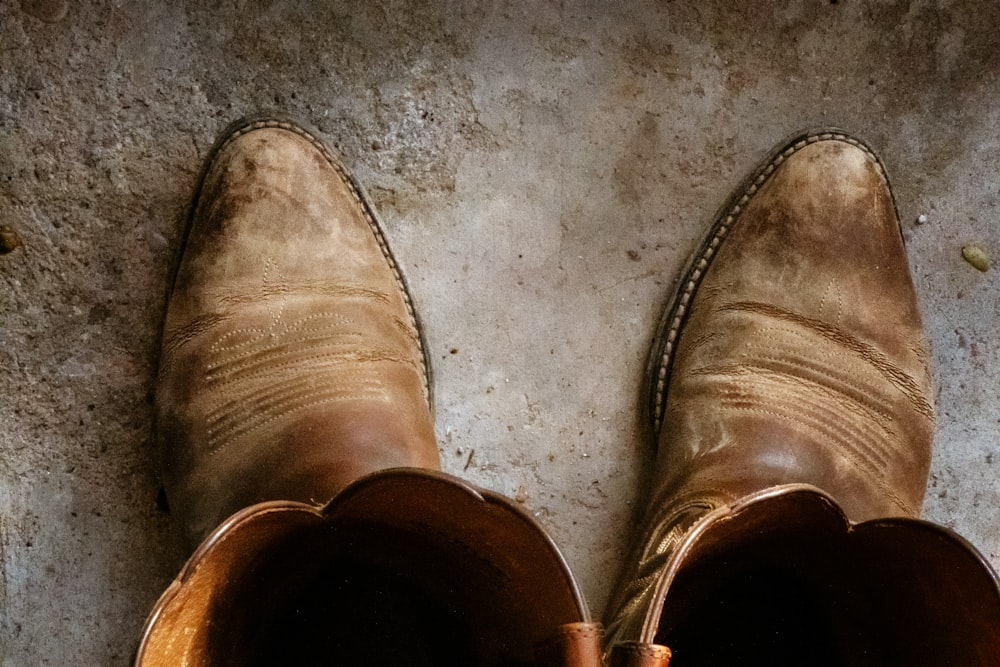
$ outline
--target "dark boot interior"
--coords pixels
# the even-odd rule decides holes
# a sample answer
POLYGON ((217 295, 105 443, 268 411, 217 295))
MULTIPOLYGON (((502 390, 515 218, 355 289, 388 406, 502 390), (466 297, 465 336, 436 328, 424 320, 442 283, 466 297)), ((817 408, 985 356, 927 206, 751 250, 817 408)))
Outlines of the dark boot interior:
POLYGON ((703 582, 701 599, 682 614, 672 615, 668 629, 663 627, 656 641, 670 646, 675 656, 670 664, 680 666, 737 665, 810 665, 814 667, 832 667, 846 664, 841 653, 842 648, 823 592, 814 590, 811 585, 794 574, 765 566, 716 580, 703 582))
POLYGON ((479 666, 515 667, 529 663, 532 647, 523 645, 523 630, 517 627, 516 601, 505 595, 504 573, 492 570, 487 562, 431 534, 405 534, 375 525, 341 526, 315 528, 256 558, 243 572, 212 626, 213 664, 259 667, 278 665, 350 665, 479 666))
POLYGON ((585 620, 586 612, 562 558, 533 520, 500 495, 471 488, 439 472, 400 470, 376 474, 345 490, 323 510, 295 503, 273 502, 237 515, 200 547, 159 604, 139 653, 148 663, 252 667, 264 665, 412 665, 518 667, 534 664, 536 650, 554 639, 560 626, 585 620))
POLYGON ((317 573, 314 580, 300 582, 300 588, 271 611, 269 623, 256 638, 258 645, 251 665, 260 667, 279 665, 328 665, 334 659, 337 664, 365 666, 402 664, 419 666, 450 665, 475 665, 476 655, 470 627, 462 614, 398 573, 346 558, 330 561, 327 570, 317 573))
POLYGON ((778 526, 755 525, 726 536, 726 529, 681 568, 667 595, 655 641, 672 649, 671 667, 762 666, 863 667, 913 665, 987 666, 1000 664, 1000 640, 993 625, 1000 616, 995 593, 996 584, 959 544, 916 522, 887 526, 866 526, 852 532, 793 521, 781 521, 778 526))

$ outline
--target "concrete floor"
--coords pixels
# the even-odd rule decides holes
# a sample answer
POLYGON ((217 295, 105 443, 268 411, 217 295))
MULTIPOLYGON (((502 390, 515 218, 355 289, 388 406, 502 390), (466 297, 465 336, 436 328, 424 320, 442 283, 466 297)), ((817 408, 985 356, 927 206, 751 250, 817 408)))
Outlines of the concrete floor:
POLYGON ((1000 256, 1000 4, 974 1, 762 2, 741 10, 722 0, 655 2, 187 2, 74 2, 56 23, 37 19, 61 0, 1 0, 0 13, 0 224, 15 231, 24 245, 0 260, 0 665, 127 665, 146 612, 185 558, 157 501, 157 475, 151 433, 151 391, 168 278, 180 242, 185 208, 206 150, 228 121, 263 108, 279 108, 318 126, 373 195, 427 328, 436 373, 437 427, 445 469, 521 499, 559 543, 597 614, 608 597, 651 452, 637 417, 640 377, 653 327, 679 268, 729 192, 774 144, 796 129, 833 123, 866 138, 882 155, 893 178, 933 354, 938 410, 937 441, 924 516, 953 527, 1000 564, 1000 412, 998 408, 1000 295, 997 268, 981 273, 961 258, 968 242, 1000 256))

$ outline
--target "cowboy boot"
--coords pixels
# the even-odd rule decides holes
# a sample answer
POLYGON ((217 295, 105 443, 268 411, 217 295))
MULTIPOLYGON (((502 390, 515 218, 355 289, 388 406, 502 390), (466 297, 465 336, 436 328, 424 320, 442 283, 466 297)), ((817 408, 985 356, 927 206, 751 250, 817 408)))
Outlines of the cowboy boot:
POLYGON ((555 665, 598 663, 598 631, 561 556, 539 526, 507 500, 439 472, 424 346, 410 297, 372 208, 336 157, 310 131, 278 118, 238 121, 216 144, 203 174, 167 312, 155 401, 166 496, 189 541, 202 544, 157 604, 145 627, 136 665, 247 665, 331 661, 347 664, 529 665, 538 649, 555 665), (569 662, 578 653, 590 661, 569 662))
POLYGON ((688 267, 657 334, 647 370, 648 411, 658 448, 652 491, 637 540, 607 614, 607 655, 613 665, 666 665, 672 649, 676 665, 756 664, 865 665, 939 664, 1000 665, 1000 595, 992 570, 974 549, 950 531, 916 520, 927 482, 933 422, 926 348, 894 203, 882 165, 867 146, 839 132, 804 134, 774 153, 728 202, 688 267))
POLYGON ((600 662, 599 626, 585 621, 589 614, 561 555, 539 526, 510 500, 437 472, 414 469, 396 469, 370 475, 349 486, 324 508, 288 501, 270 501, 236 513, 206 539, 155 607, 146 626, 135 664, 143 667, 240 665, 246 667, 286 664, 522 666, 527 665, 598 667, 600 662))
POLYGON ((167 309, 156 393, 156 416, 163 481, 171 510, 180 520, 189 543, 195 544, 227 517, 242 508, 271 498, 324 504, 349 483, 369 472, 399 466, 438 468, 425 357, 415 313, 403 279, 371 208, 341 164, 319 140, 293 124, 265 119, 236 123, 216 144, 205 168, 167 309))

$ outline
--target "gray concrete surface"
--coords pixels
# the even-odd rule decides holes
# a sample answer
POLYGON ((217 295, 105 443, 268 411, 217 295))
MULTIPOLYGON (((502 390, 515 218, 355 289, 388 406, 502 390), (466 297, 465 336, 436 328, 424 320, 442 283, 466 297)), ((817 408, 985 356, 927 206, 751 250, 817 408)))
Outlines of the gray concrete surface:
POLYGON ((151 389, 168 278, 180 241, 185 207, 207 148, 228 121, 263 108, 280 108, 319 127, 374 196, 427 327, 436 372, 437 426, 445 469, 517 498, 553 532, 597 613, 608 597, 651 452, 638 418, 638 384, 654 324, 676 273, 730 190, 777 141, 798 128, 835 123, 867 139, 880 151, 893 178, 933 353, 939 423, 925 516, 960 530, 996 564, 1000 561, 999 271, 978 272, 960 256, 967 242, 1000 256, 1000 41, 1000 4, 974 1, 584 2, 73 2, 59 20, 60 0, 1 0, 0 9, 0 221, 24 243, 0 262, 0 665, 127 665, 146 612, 185 558, 156 502, 158 482, 151 433, 151 389))

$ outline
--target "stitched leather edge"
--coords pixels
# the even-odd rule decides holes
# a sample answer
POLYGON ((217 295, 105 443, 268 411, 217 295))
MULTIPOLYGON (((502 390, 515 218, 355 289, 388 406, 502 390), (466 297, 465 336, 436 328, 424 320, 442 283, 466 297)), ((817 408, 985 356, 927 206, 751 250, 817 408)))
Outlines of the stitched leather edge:
POLYGON ((262 129, 281 129, 294 133, 307 141, 320 152, 348 188, 364 216, 391 270, 403 297, 411 325, 417 333, 417 342, 421 355, 422 373, 427 406, 433 416, 434 410, 433 373, 423 324, 414 306, 408 284, 382 230, 382 221, 363 188, 344 165, 342 160, 318 137, 318 133, 306 127, 304 123, 286 117, 279 113, 265 112, 240 118, 227 126, 219 136, 206 157, 189 208, 180 251, 176 256, 170 283, 171 289, 167 296, 168 302, 186 248, 191 228, 207 175, 224 149, 238 138, 252 131, 262 129))
MULTIPOLYGON (((883 163, 867 144, 844 131, 833 127, 797 133, 771 152, 730 197, 717 215, 706 237, 689 261, 678 282, 675 295, 663 312, 655 333, 646 366, 643 403, 654 446, 658 445, 676 344, 688 314, 688 307, 710 266, 712 260, 740 214, 753 197, 783 162, 803 148, 821 141, 839 141, 859 148, 871 158, 888 186, 888 177, 883 163)), ((896 211, 895 198, 892 205, 896 211)))

